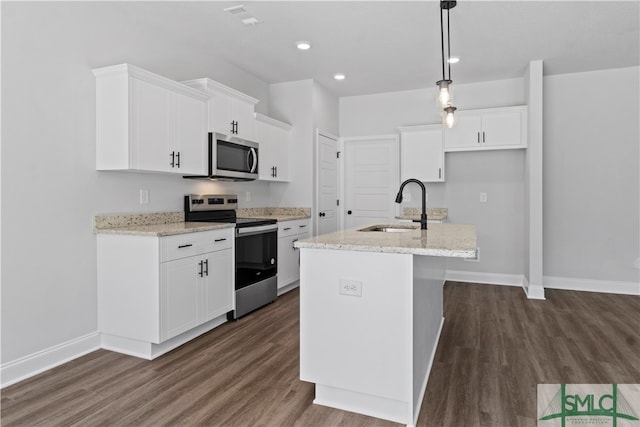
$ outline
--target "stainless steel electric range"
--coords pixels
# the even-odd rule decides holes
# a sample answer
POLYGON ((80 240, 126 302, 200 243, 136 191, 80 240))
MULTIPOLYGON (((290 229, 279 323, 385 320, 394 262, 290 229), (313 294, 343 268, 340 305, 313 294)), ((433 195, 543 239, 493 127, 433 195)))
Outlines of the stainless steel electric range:
POLYGON ((273 219, 253 218, 237 218, 236 211, 238 204, 237 195, 192 195, 184 195, 185 221, 235 223, 235 287, 236 309, 228 314, 229 319, 236 319, 264 305, 274 301, 277 297, 277 221, 273 219))

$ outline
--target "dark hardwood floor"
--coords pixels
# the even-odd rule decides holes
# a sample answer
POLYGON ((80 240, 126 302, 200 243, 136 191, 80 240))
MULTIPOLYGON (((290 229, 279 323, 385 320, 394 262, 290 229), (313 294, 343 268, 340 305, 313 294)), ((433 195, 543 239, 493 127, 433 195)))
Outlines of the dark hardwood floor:
MULTIPOLYGON (((97 351, 2 390, 1 422, 4 426, 393 426, 397 424, 312 404, 314 385, 298 380, 299 312, 299 295, 297 290, 282 296, 274 303, 235 322, 228 323, 153 361, 147 361, 103 350, 97 351)), ((445 285, 445 322, 418 422, 418 426, 536 426, 536 388, 538 383, 640 383, 640 297, 553 290, 546 290, 547 301, 527 300, 521 288, 457 283, 450 282, 445 285)))

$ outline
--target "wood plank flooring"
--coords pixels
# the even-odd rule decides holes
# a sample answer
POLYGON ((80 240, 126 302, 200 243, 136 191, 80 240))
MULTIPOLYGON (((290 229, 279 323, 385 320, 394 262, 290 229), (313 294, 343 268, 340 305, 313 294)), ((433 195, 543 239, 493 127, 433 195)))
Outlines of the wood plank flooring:
MULTIPOLYGON (((297 290, 282 296, 274 303, 235 322, 228 323, 153 361, 147 361, 103 350, 97 351, 9 387, 1 391, 1 422, 3 426, 367 426, 398 426, 394 423, 311 404, 314 394, 313 385, 299 381, 299 295, 297 290)), ((448 282, 445 286, 445 322, 418 422, 418 426, 536 426, 536 387, 538 383, 640 383, 640 297, 555 290, 546 290, 547 301, 527 300, 521 288, 448 282)))

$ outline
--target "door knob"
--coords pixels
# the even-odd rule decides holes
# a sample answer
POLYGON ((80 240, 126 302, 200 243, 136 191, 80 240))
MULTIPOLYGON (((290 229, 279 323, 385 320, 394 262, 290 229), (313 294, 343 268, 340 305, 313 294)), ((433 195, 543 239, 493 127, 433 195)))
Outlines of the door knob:
POLYGON ((350 211, 349 209, 347 212, 348 215, 351 215, 352 213, 351 209, 350 211))

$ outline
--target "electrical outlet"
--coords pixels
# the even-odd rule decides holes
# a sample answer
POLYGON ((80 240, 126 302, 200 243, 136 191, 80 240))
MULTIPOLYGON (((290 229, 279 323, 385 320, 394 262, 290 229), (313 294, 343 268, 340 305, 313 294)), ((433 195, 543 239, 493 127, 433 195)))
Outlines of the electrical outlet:
POLYGON ((360 281, 345 279, 340 279, 339 284, 339 294, 344 295, 360 297, 362 296, 362 282, 360 281))
POLYGON ((635 260, 634 266, 636 269, 640 269, 640 257, 635 260))
POLYGON ((250 200, 251 202, 251 193, 250 191, 246 191, 245 194, 245 201, 249 202, 250 200))
POLYGON ((480 203, 486 203, 487 201, 487 193, 483 192, 481 193, 480 194, 480 203))
POLYGON ((141 205, 148 204, 149 202, 149 190, 147 189, 140 189, 139 194, 140 199, 140 203, 141 205))

